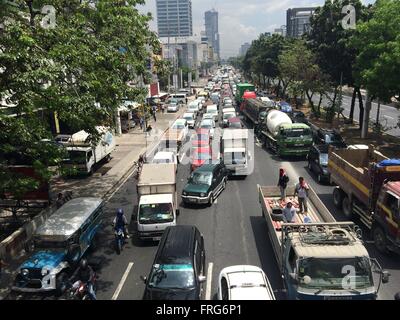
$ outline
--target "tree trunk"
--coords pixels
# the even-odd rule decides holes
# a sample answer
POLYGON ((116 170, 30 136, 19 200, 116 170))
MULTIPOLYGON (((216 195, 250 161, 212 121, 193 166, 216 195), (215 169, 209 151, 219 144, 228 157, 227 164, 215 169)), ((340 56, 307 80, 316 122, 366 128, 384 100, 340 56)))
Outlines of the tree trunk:
POLYGON ((323 98, 323 94, 320 93, 320 98, 318 104, 317 111, 318 109, 318 117, 320 117, 321 113, 321 106, 323 98))
POLYGON ((266 77, 267 76, 263 75, 263 88, 265 91, 266 87, 266 77))
POLYGON ((281 79, 279 79, 278 82, 278 83, 276 90, 275 94, 276 92, 276 96, 279 96, 280 92, 281 83, 281 79))
POLYGON ((349 117, 350 123, 352 124, 354 119, 354 115, 355 103, 357 95, 357 89, 355 86, 352 97, 351 106, 349 117))
POLYGON ((361 131, 363 122, 364 116, 364 109, 363 100, 360 88, 357 88, 357 92, 359 101, 359 110, 360 108, 359 117, 359 128, 361 131))
POLYGON ((313 104, 312 98, 314 93, 313 93, 310 95, 308 90, 305 91, 305 92, 307 96, 310 106, 314 115, 315 115, 316 112, 314 102, 313 104))

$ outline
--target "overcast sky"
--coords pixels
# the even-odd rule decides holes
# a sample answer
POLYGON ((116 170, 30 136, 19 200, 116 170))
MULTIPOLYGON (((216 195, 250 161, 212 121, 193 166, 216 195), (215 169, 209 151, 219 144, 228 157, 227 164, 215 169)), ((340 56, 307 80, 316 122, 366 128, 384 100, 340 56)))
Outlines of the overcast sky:
MULTIPOLYGON (((238 55, 239 49, 242 44, 256 39, 260 33, 267 32, 273 32, 274 29, 286 24, 286 10, 289 8, 315 6, 321 5, 326 1, 322 0, 192 0, 193 26, 194 35, 200 36, 200 31, 204 30, 204 12, 213 8, 219 12, 219 21, 221 54, 222 58, 238 55)), ((151 12, 154 18, 150 26, 152 30, 157 31, 156 12, 156 0, 146 0, 146 6, 140 7, 140 11, 147 12, 151 12)), ((374 0, 361 0, 365 4, 374 3, 374 0)))

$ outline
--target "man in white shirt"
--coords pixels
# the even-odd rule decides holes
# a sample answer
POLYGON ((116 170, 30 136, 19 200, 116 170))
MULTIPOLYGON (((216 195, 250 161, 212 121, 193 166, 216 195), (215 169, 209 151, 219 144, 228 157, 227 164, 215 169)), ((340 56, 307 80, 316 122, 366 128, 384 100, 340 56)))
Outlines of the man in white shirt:
POLYGON ((296 213, 296 209, 293 207, 292 202, 288 202, 286 206, 282 211, 283 217, 285 222, 289 223, 293 223, 295 222, 294 218, 296 213))
POLYGON ((295 187, 295 191, 294 196, 298 196, 299 207, 300 209, 299 213, 307 213, 308 209, 307 203, 308 193, 309 187, 307 183, 305 182, 303 177, 301 177, 299 178, 299 182, 295 187))

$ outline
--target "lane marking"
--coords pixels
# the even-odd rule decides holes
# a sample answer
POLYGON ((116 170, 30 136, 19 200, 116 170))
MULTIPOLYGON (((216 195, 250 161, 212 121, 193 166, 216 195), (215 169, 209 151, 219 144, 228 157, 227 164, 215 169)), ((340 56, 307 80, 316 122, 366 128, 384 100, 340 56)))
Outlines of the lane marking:
POLYGON ((132 262, 131 261, 128 265, 126 270, 122 277, 120 282, 114 294, 111 299, 112 300, 117 300, 117 299, 128 276, 130 271, 133 266, 134 263, 132 262))
POLYGON ((211 261, 208 265, 207 274, 206 291, 205 301, 206 300, 211 300, 211 292, 212 276, 213 264, 211 261))

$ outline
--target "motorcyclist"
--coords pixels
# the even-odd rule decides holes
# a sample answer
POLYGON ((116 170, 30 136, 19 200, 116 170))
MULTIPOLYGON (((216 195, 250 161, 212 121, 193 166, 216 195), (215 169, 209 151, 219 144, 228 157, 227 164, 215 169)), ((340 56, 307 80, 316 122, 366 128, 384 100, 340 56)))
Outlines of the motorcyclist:
POLYGON ((86 259, 82 259, 80 262, 80 266, 76 269, 72 277, 72 279, 78 279, 74 283, 72 287, 73 289, 77 289, 79 285, 80 281, 86 283, 90 297, 92 300, 96 300, 96 295, 94 289, 93 281, 95 277, 95 273, 91 266, 88 263, 86 259))
POLYGON ((129 239, 130 238, 129 235, 127 228, 128 222, 123 210, 124 209, 118 209, 117 212, 116 216, 113 221, 113 225, 115 229, 121 228, 123 229, 125 238, 129 239))

